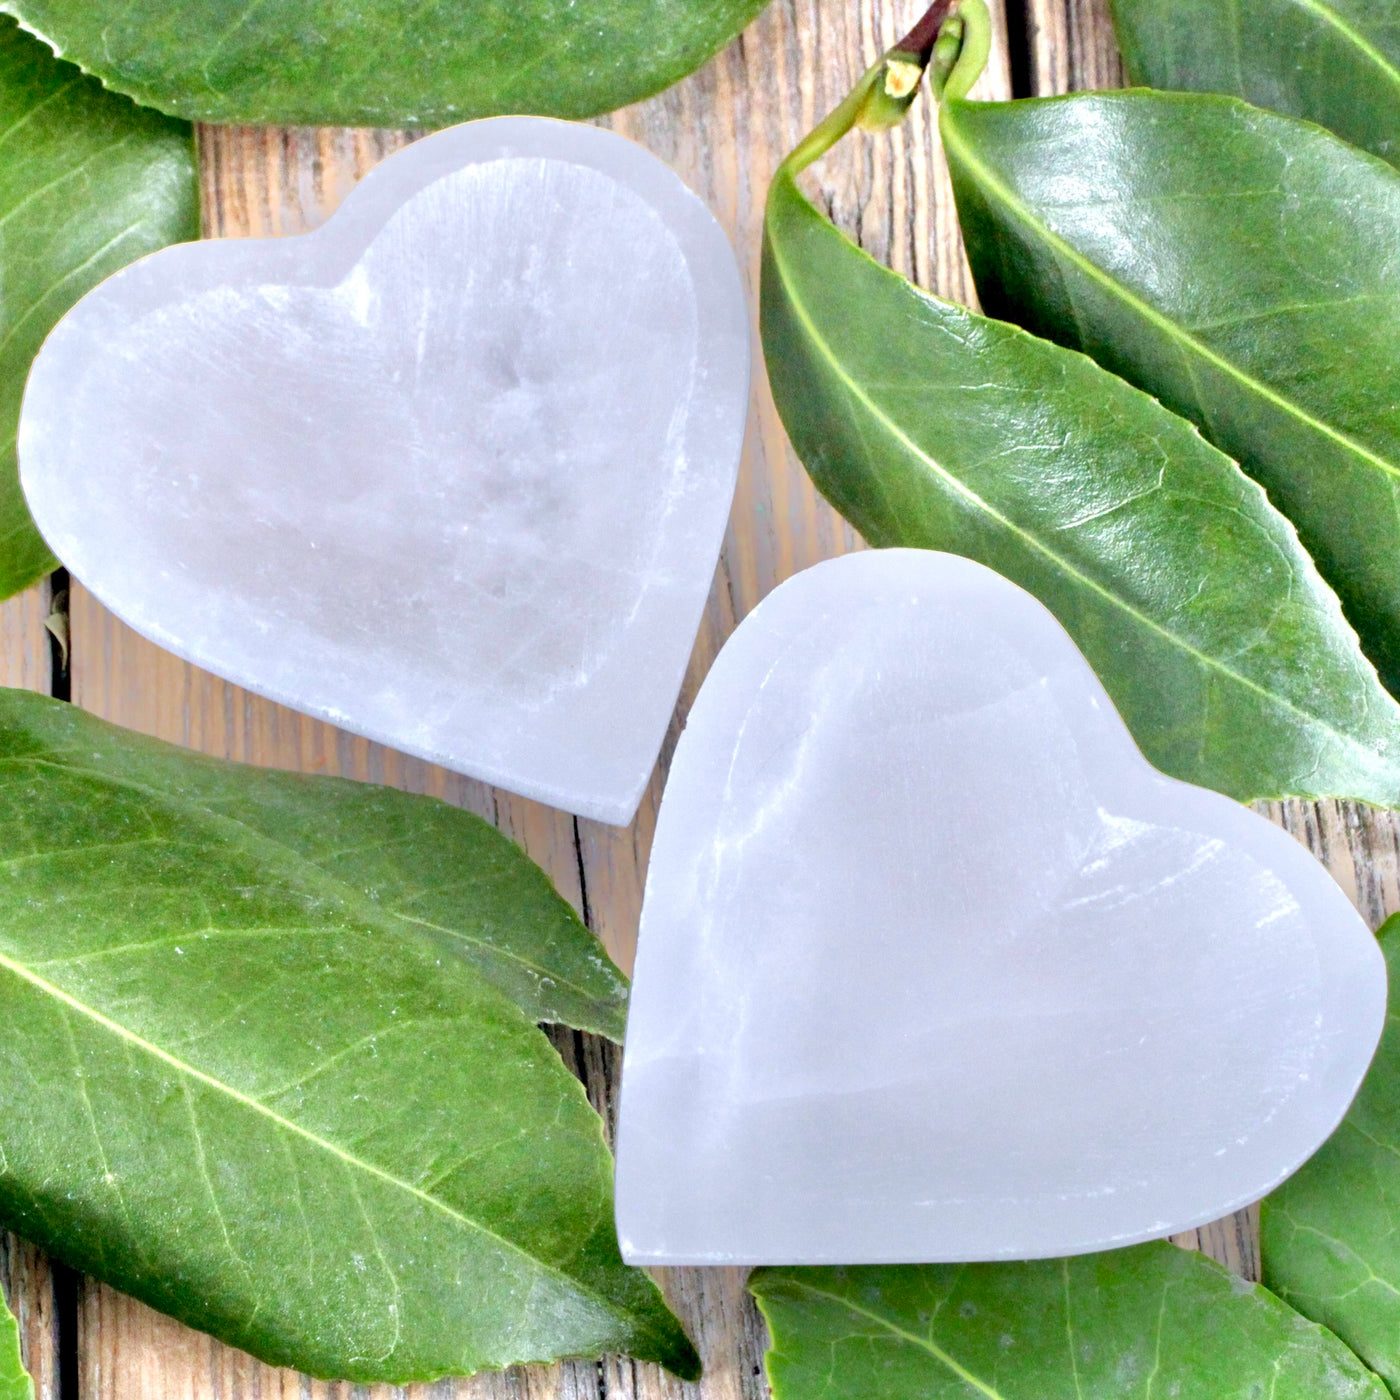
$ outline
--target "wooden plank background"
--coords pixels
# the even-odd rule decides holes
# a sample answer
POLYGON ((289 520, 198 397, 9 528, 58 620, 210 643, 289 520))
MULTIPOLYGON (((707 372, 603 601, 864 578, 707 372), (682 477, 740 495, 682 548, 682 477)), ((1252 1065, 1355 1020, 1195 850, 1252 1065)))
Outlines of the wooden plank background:
MULTIPOLYGON (((630 967, 656 806, 678 725, 725 636, 774 586, 803 567, 860 545, 852 530, 819 499, 789 447, 760 372, 755 374, 750 428, 729 529, 671 734, 638 818, 626 832, 579 820, 440 770, 281 709, 166 655, 119 624, 76 583, 71 590, 71 667, 64 674, 44 626, 60 578, 0 607, 0 682, 64 695, 106 718, 193 748, 249 762, 366 779, 436 795, 482 813, 519 841, 581 911, 621 966, 630 967)), ((763 1328, 735 1270, 673 1270, 660 1280, 703 1351, 707 1375, 694 1387, 624 1358, 516 1370, 401 1390, 320 1383, 260 1363, 48 1262, 32 1248, 0 1234, 0 1281, 20 1316, 27 1358, 45 1400, 350 1400, 428 1400, 599 1400, 608 1395, 662 1400, 761 1400, 763 1328)), ((744 34, 705 68, 670 91, 603 121, 657 153, 705 199, 735 243, 756 315, 761 206, 774 165, 919 15, 923 0, 775 0, 744 34)), ((944 296, 973 302, 931 108, 922 101, 905 127, 884 137, 849 139, 819 166, 812 185, 836 222, 876 257, 944 296)), ((199 133, 207 236, 279 235, 302 231, 322 221, 366 171, 409 139, 399 133, 300 129, 205 128, 199 133)), ((1103 0, 994 0, 998 44, 976 95, 996 98, 1121 85, 1121 72, 1103 0)), ((1286 803, 1268 811, 1322 858, 1373 926, 1400 905, 1400 821, 1347 803, 1286 803)), ((1250 1211, 1181 1238, 1245 1274, 1257 1277, 1257 1231, 1250 1211)), ((560 1035, 559 1048, 584 1077, 597 1106, 609 1113, 618 1065, 617 1051, 586 1036, 560 1035)))

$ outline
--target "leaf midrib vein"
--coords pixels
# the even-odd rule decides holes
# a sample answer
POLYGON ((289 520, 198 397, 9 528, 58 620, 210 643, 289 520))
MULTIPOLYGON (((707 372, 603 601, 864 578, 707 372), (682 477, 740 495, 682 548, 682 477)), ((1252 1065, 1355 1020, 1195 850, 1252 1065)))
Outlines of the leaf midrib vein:
POLYGON ((801 1290, 815 1297, 828 1300, 882 1327, 894 1336, 927 1352, 964 1382, 973 1387, 988 1400, 1006 1400, 999 1391, 969 1370, 935 1343, 903 1328, 889 1318, 864 1307, 848 1298, 787 1275, 783 1280, 784 1286, 801 1290))
MULTIPOLYGON (((1095 592, 1150 631, 1156 633, 1206 667, 1325 732, 1362 753, 1370 755, 1375 751, 1358 739, 1339 730, 1320 717, 1298 708, 1292 701, 1269 690, 1188 643, 1079 570, 1043 542, 996 509, 921 448, 852 379, 824 337, 818 331, 789 278, 786 263, 776 240, 770 240, 775 262, 791 305, 834 373, 888 432, 959 494, 1083 586, 1095 592)), ((898 276, 876 263, 887 275, 898 276)))
MULTIPOLYGON (((274 851, 282 861, 312 873, 324 893, 332 897, 354 917, 373 927, 381 927, 386 917, 477 946, 575 992, 592 1002, 598 994, 510 950, 464 930, 438 925, 419 916, 367 901, 316 861, 241 819, 193 798, 182 798, 180 803, 197 811, 213 824, 236 828, 255 851, 274 851)), ((0 757, 0 763, 39 765, 86 776, 108 784, 123 787, 168 806, 171 800, 167 793, 133 779, 32 753, 0 757)), ((488 982, 503 998, 507 994, 488 982)))
POLYGON ((361 1158, 279 1114, 255 1098, 185 1062, 39 976, 24 965, 0 951, 0 966, 66 1008, 82 1015, 131 1046, 264 1117, 286 1133, 301 1138, 352 1168, 410 1195, 473 1232, 483 1235, 506 1251, 524 1259, 535 1271, 554 1275, 575 1292, 588 1295, 618 1317, 627 1318, 628 1314, 610 1298, 591 1289, 581 1280, 529 1253, 524 1247, 496 1233, 491 1228, 388 1171, 361 1158))
POLYGON ((1299 8, 1310 11, 1332 27, 1372 62, 1392 84, 1400 88, 1400 71, 1365 37, 1331 7, 1320 0, 1290 0, 1299 8))
POLYGON ((1059 255, 1158 330, 1253 393, 1391 477, 1400 477, 1400 468, 1339 429, 1318 418, 1209 347, 1087 258, 1039 217, 975 155, 957 131, 956 120, 940 121, 944 144, 956 147, 960 156, 994 194, 1024 222, 1034 228, 1059 255))

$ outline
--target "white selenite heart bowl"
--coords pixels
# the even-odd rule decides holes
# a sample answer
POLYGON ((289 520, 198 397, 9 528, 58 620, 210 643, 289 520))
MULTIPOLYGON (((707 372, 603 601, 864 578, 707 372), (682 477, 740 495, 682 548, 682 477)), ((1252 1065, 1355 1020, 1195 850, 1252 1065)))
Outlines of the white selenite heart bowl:
POLYGON ((1386 1015, 1386 968, 1373 936, 1324 869, 1286 833, 1236 802, 1151 769, 1074 643, 1039 601, 980 565, 947 554, 896 549, 857 553, 802 572, 766 599, 725 645, 695 703, 669 773, 649 868, 625 1047, 617 1167, 617 1219, 623 1255, 632 1263, 866 1263, 1050 1257, 1123 1245, 1199 1225, 1261 1197, 1299 1166, 1336 1127, 1366 1072, 1386 1015))
POLYGON ((119 617, 159 645, 244 687, 378 741, 572 812, 623 825, 631 819, 655 763, 708 593, 733 493, 747 410, 750 327, 740 276, 728 241, 707 209, 664 164, 626 139, 593 127, 532 117, 470 122, 420 141, 376 167, 321 229, 293 238, 204 241, 163 250, 120 272, 85 297, 52 332, 30 372, 18 437, 22 486, 42 535, 75 576, 119 617))

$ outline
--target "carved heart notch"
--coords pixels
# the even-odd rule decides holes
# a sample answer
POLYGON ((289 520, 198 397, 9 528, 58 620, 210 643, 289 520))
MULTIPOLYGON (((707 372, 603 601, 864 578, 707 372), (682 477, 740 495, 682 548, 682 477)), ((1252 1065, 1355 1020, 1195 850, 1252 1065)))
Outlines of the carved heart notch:
POLYGON ((1345 1112, 1374 1051, 1385 1014, 1386 969, 1373 937, 1325 870, 1286 833, 1228 798, 1163 776, 1145 763, 1104 690, 1058 621, 1029 594, 968 559, 894 548, 830 560, 786 582, 746 619, 720 654, 691 711, 664 795, 649 869, 625 1051, 617 1165, 617 1218, 624 1257, 636 1264, 931 1262, 1056 1256, 1125 1244, 1206 1223, 1265 1194, 1321 1145, 1345 1112))
POLYGON ((29 376, 19 440, 22 483, 38 526, 58 557, 117 615, 158 644, 243 686, 377 740, 574 812, 622 824, 631 819, 666 729, 712 577, 734 487, 748 398, 748 316, 734 255, 713 217, 670 170, 630 141, 588 125, 508 117, 464 125, 417 142, 374 169, 323 228, 293 239, 210 241, 167 249, 117 274, 82 300, 50 335, 29 376))

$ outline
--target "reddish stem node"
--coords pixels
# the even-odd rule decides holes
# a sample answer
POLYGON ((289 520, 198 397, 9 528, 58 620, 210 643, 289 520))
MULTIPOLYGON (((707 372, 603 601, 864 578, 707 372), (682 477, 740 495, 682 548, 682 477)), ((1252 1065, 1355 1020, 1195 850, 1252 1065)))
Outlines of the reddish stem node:
POLYGON ((922 66, 927 66, 940 30, 956 0, 933 0, 927 11, 895 47, 895 51, 917 56, 922 66))

